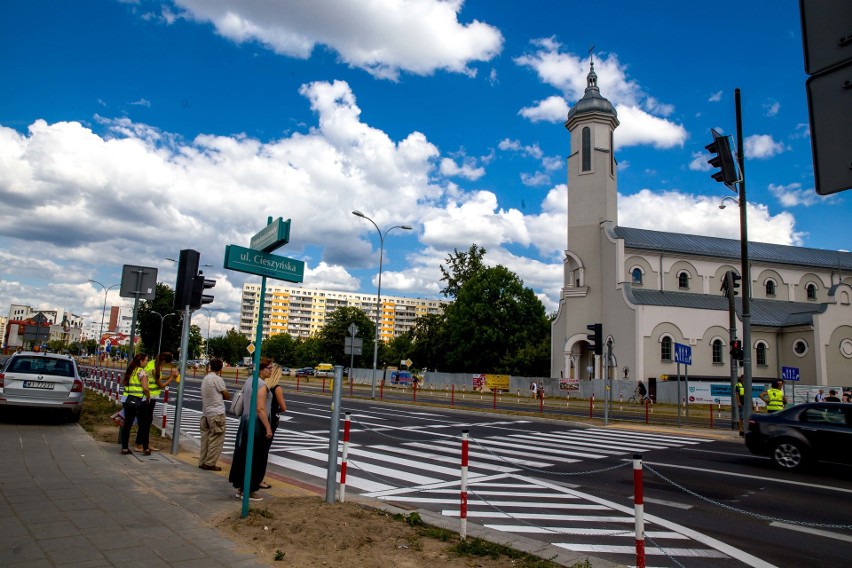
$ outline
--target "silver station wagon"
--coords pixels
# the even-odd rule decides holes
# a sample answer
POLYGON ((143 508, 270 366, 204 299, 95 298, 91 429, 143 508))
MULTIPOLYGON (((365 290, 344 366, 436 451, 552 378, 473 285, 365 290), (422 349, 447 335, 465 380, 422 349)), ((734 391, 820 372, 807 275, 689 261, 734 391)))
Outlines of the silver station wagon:
POLYGON ((5 366, 0 373, 0 409, 11 407, 25 407, 51 409, 63 412, 70 421, 79 421, 84 397, 84 386, 79 374, 75 360, 70 356, 53 353, 33 352, 19 352, 14 354, 6 361, 5 366))

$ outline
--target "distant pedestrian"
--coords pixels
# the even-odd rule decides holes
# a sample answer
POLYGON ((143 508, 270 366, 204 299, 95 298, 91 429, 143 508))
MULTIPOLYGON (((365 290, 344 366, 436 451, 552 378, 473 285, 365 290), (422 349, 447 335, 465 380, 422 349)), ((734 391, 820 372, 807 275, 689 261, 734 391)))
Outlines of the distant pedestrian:
POLYGON ((841 402, 840 398, 837 397, 837 393, 835 389, 830 389, 829 392, 829 396, 825 398, 826 403, 827 402, 841 402))
POLYGON ((816 402, 825 402, 824 390, 823 389, 819 389, 818 393, 815 395, 814 400, 816 402))
POLYGON ((768 389, 760 393, 760 397, 766 404, 767 412, 772 413, 783 410, 787 403, 787 399, 782 389, 782 385, 781 381, 775 381, 768 389))
POLYGON ((744 425, 743 416, 745 400, 744 394, 745 390, 741 377, 737 379, 736 388, 736 402, 738 410, 738 427, 740 436, 744 436, 744 425))
POLYGON ((844 390, 842 398, 843 402, 850 403, 852 403, 852 389, 848 390, 844 390))
POLYGON ((223 365, 222 359, 214 358, 209 361, 210 371, 201 381, 202 416, 200 422, 200 431, 201 435, 199 459, 199 468, 212 471, 220 471, 223 469, 217 463, 224 445, 226 428, 226 421, 224 400, 230 400, 230 394, 221 376, 223 365))
POLYGON ((530 389, 532 393, 532 397, 537 400, 538 398, 538 384, 536 381, 532 381, 530 385, 530 389))

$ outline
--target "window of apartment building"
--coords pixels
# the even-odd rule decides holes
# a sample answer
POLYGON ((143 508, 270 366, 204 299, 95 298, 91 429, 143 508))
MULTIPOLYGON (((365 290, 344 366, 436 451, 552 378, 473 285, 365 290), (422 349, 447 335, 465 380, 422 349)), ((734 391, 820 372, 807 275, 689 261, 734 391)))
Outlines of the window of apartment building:
POLYGON ((689 289, 689 272, 683 271, 678 274, 678 285, 679 289, 689 289))
POLYGON ((666 336, 661 339, 661 360, 663 361, 672 362, 672 345, 673 343, 671 337, 666 336))
POLYGON ((723 364, 723 342, 719 339, 715 339, 712 344, 712 362, 714 365, 723 364))
POLYGON ((637 267, 633 269, 631 274, 632 276, 632 284, 634 285, 641 286, 643 282, 643 274, 641 269, 637 267))
POLYGON ((812 301, 817 299, 817 290, 816 285, 812 283, 808 283, 806 286, 806 291, 807 299, 812 301))

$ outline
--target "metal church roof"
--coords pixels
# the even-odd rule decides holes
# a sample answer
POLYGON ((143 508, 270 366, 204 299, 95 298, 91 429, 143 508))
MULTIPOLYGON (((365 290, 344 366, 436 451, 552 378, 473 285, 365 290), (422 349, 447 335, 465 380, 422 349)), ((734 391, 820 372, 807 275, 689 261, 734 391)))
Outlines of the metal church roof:
MULTIPOLYGON (((673 233, 617 226, 613 230, 615 237, 625 240, 625 248, 720 258, 736 261, 740 260, 740 241, 736 239, 729 239, 696 235, 673 233)), ((782 245, 749 241, 749 258, 753 261, 795 266, 852 271, 852 253, 839 251, 782 245)))
MULTIPOLYGON (((752 298, 751 303, 751 324, 757 326, 780 327, 796 325, 813 325, 813 314, 825 312, 827 304, 757 299, 752 298)), ((635 305, 647 305, 723 311, 728 311, 728 300, 724 296, 693 293, 639 289, 627 284, 625 290, 628 301, 635 305)), ((736 314, 741 318, 742 310, 741 299, 736 297, 736 314)))

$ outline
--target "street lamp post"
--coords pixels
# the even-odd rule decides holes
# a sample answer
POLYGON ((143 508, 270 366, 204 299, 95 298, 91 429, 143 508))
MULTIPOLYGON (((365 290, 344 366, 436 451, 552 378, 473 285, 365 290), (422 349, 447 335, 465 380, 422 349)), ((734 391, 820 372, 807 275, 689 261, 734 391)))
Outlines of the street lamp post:
POLYGON ((407 225, 398 225, 389 227, 383 232, 371 218, 359 211, 355 210, 351 214, 368 220, 376 229, 380 238, 380 260, 378 278, 376 311, 375 324, 374 351, 371 385, 371 398, 375 399, 376 391, 376 380, 377 358, 381 309, 381 289, 383 256, 383 246, 386 235, 392 230, 398 228, 411 231, 412 227, 407 225))
POLYGON ((208 317, 207 318, 207 338, 205 344, 205 361, 209 362, 209 351, 210 329, 210 325, 212 317, 212 311, 219 311, 217 310, 212 310, 208 308, 202 306, 202 310, 203 308, 207 313, 208 317))
POLYGON ((98 281, 91 279, 87 281, 100 285, 104 290, 104 298, 101 321, 96 352, 96 366, 99 366, 100 358, 100 346, 103 336, 103 327, 108 291, 113 288, 120 285, 120 283, 114 284, 108 287, 98 281))
POLYGON ((156 311, 151 310, 150 313, 156 315, 160 317, 160 321, 159 336, 158 343, 157 356, 159 356, 161 352, 161 347, 163 327, 164 322, 165 318, 175 315, 175 313, 171 313, 163 315, 156 311))

